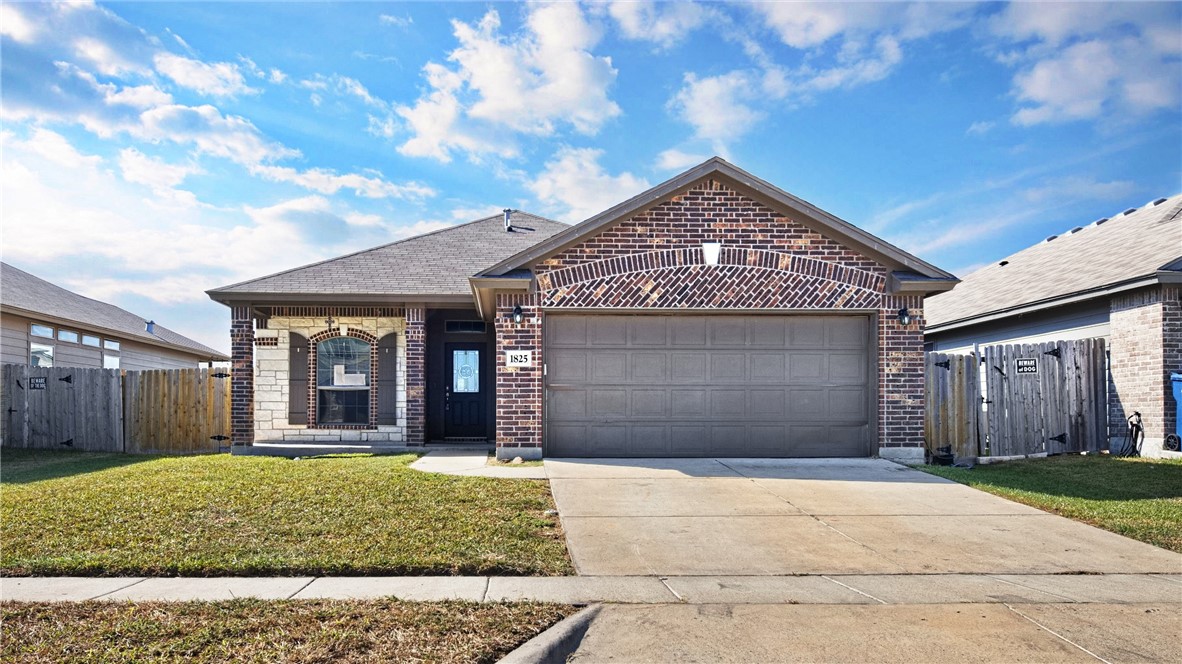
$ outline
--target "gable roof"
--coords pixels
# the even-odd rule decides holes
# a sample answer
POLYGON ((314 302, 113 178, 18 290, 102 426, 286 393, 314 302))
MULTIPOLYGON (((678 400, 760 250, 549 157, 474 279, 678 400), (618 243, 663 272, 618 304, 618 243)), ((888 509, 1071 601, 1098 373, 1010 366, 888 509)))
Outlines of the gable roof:
POLYGON ((503 215, 496 215, 343 256, 207 291, 211 298, 222 302, 284 296, 330 295, 339 300, 349 298, 407 296, 421 299, 440 296, 471 298, 468 277, 491 265, 568 228, 566 224, 514 210, 511 214, 512 231, 504 230, 503 215))
POLYGON ((956 280, 954 276, 787 192, 715 156, 675 177, 512 256, 480 273, 477 277, 498 277, 531 265, 583 240, 620 220, 628 218, 705 179, 720 179, 737 191, 773 208, 790 214, 794 220, 882 262, 886 266, 915 274, 929 281, 930 290, 946 288, 956 280))
POLYGON ((222 353, 168 329, 158 323, 154 325, 154 334, 145 330, 145 318, 113 305, 74 293, 5 263, 0 262, 0 306, 5 310, 35 318, 49 319, 107 332, 120 337, 197 355, 204 359, 225 360, 231 359, 222 353))
POLYGON ((1168 199, 1159 199, 1139 209, 1130 209, 1109 219, 1101 220, 1048 239, 971 273, 952 291, 928 298, 924 304, 929 332, 965 325, 986 317, 996 317, 1098 296, 1117 289, 1182 278, 1182 197, 1180 193, 1168 199))

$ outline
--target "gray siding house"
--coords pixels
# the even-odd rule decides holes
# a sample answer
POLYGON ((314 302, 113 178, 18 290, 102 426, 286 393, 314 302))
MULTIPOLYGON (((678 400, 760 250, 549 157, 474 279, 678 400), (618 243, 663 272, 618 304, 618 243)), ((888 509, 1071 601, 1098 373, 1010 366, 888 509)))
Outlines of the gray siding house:
POLYGON ((1175 409, 1169 374, 1182 371, 1182 193, 1075 228, 971 273, 952 291, 929 297, 925 302, 928 324, 925 333, 925 349, 947 353, 966 353, 988 345, 1034 343, 1100 337, 1106 339, 1109 357, 1109 429, 1113 440, 1124 437, 1126 416, 1140 411, 1145 427, 1144 454, 1158 454, 1163 437, 1175 430, 1175 409))
POLYGON ((5 263, 0 263, 0 363, 89 368, 118 368, 128 370, 191 368, 203 363, 229 361, 228 356, 124 309, 74 293, 5 263))

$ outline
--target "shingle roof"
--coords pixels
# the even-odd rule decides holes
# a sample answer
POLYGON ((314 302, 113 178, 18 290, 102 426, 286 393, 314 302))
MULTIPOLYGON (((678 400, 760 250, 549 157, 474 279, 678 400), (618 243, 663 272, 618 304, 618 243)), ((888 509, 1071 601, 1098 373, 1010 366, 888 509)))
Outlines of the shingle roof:
POLYGON ((951 291, 928 298, 925 302, 925 313, 929 329, 1000 312, 1025 305, 1032 306, 1155 275, 1160 271, 1180 269, 1176 264, 1182 257, 1182 193, 1168 199, 1159 199, 1140 208, 1118 214, 1102 223, 1096 222, 1070 230, 973 272, 951 291))
POLYGON ((82 327, 100 328, 117 334, 123 338, 138 340, 198 355, 205 359, 228 360, 228 356, 173 331, 157 323, 152 335, 145 330, 146 318, 110 304, 79 295, 0 261, 0 302, 3 306, 74 323, 82 327))
POLYGON ((394 296, 401 295, 470 295, 469 277, 494 264, 567 228, 566 224, 515 210, 511 215, 513 230, 506 232, 501 214, 384 245, 367 250, 208 291, 215 300, 228 300, 239 294, 333 294, 394 296))

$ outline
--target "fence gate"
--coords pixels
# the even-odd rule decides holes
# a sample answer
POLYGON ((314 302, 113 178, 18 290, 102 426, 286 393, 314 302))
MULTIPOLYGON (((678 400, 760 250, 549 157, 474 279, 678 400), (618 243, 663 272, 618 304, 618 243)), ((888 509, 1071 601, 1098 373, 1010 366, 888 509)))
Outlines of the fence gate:
POLYGON ((927 393, 925 431, 929 448, 951 445, 957 456, 1005 456, 1044 453, 1052 454, 1101 450, 1107 448, 1107 375, 1104 339, 1102 338, 1032 344, 988 346, 979 355, 946 355, 928 352, 926 360, 927 393))
POLYGON ((23 448, 70 449, 93 451, 123 451, 120 389, 120 371, 113 369, 87 369, 67 367, 33 367, 6 363, 0 373, 3 391, 3 440, 6 445, 23 448))
POLYGON ((217 452, 230 444, 231 407, 229 369, 195 369, 128 371, 124 378, 124 397, 126 451, 133 453, 174 453, 217 452))

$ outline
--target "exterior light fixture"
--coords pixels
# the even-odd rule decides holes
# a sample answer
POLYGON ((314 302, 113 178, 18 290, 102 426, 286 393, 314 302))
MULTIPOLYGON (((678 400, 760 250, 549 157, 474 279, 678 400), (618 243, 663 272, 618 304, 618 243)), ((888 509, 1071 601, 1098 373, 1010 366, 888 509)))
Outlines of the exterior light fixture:
POLYGON ((900 325, 905 327, 911 324, 912 319, 909 310, 905 307, 899 309, 897 315, 897 319, 900 325))
POLYGON ((524 315, 522 309, 520 305, 515 305, 511 315, 511 318, 514 324, 521 324, 524 320, 524 315))
POLYGON ((702 246, 704 261, 706 265, 718 265, 721 248, 721 243, 703 243, 702 246))

